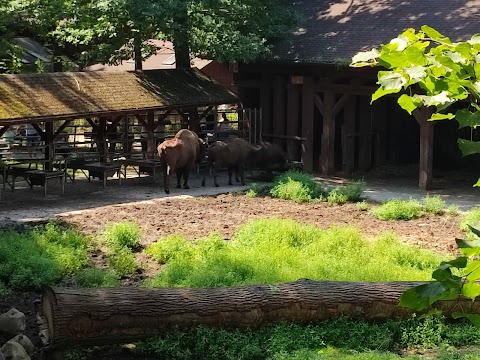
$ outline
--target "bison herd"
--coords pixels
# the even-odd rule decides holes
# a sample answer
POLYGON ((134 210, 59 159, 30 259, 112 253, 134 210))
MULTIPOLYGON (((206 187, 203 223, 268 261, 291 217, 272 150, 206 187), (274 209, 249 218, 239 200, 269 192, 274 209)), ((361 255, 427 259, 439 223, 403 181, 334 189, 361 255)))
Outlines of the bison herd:
POLYGON ((241 138, 233 138, 223 141, 216 141, 209 144, 198 137, 196 133, 186 129, 182 129, 172 138, 161 143, 157 149, 164 176, 164 190, 169 195, 169 177, 175 173, 177 177, 177 188, 181 188, 181 182, 183 177, 183 188, 188 189, 188 181, 190 172, 202 161, 206 158, 207 168, 203 176, 202 186, 205 186, 207 173, 212 173, 214 185, 218 187, 217 175, 218 169, 227 169, 229 176, 229 185, 232 185, 232 176, 235 171, 236 181, 245 186, 244 169, 257 169, 269 171, 282 171, 287 169, 287 157, 281 148, 277 145, 264 142, 259 145, 253 145, 241 138))

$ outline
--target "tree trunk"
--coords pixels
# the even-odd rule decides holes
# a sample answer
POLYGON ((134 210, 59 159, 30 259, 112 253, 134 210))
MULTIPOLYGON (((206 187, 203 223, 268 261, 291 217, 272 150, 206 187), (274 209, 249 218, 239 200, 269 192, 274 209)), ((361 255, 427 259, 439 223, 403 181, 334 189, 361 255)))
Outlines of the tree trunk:
POLYGON ((187 9, 185 3, 178 6, 177 15, 175 21, 175 27, 173 37, 173 42, 175 54, 176 69, 191 69, 190 58, 190 46, 189 42, 187 25, 188 19, 187 9))
POLYGON ((139 72, 143 71, 143 62, 141 50, 142 46, 142 41, 140 36, 141 35, 137 33, 134 37, 134 49, 135 71, 139 71, 139 72))
MULTIPOLYGON (((83 345, 94 345, 111 344, 137 340, 165 332, 174 327, 189 327, 203 324, 209 326, 225 328, 257 327, 264 324, 281 321, 304 322, 320 321, 345 316, 369 320, 379 320, 408 317, 413 311, 398 306, 400 295, 409 288, 423 283, 417 282, 367 283, 315 281, 303 279, 296 282, 271 285, 231 287, 223 288, 124 288, 100 289, 72 289, 54 288, 45 290, 39 311, 45 327, 45 345, 52 350, 76 344, 83 345)), ((479 308, 478 302, 463 299, 458 303, 466 312, 478 312, 479 308)), ((444 310, 447 315, 452 312, 454 302, 440 302, 438 308, 444 310)))

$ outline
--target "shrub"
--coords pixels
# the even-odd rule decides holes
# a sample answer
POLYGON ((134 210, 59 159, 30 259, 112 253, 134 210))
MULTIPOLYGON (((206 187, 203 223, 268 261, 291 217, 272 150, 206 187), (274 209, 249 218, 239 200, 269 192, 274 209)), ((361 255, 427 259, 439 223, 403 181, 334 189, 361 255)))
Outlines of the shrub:
POLYGON ((251 189, 248 189, 245 195, 246 195, 246 197, 250 198, 254 198, 258 196, 258 194, 255 190, 251 189))
POLYGON ((318 199, 323 195, 323 191, 321 187, 314 179, 311 175, 294 170, 290 170, 274 178, 274 187, 270 190, 270 194, 275 197, 287 200, 293 200, 299 202, 309 201, 313 199, 318 199))
POLYGON ((446 208, 445 213, 448 215, 454 216, 458 215, 460 210, 458 205, 453 204, 451 205, 450 205, 446 208))
POLYGON ((416 218, 420 216, 422 212, 422 208, 421 204, 417 201, 412 199, 406 201, 397 199, 392 199, 372 210, 373 215, 379 219, 384 220, 410 220, 416 218))
POLYGON ((346 203, 348 200, 348 195, 347 195, 336 189, 330 192, 327 197, 327 200, 329 203, 342 204, 346 203))
POLYGON ((105 269, 91 268, 87 268, 82 270, 75 275, 76 281, 80 286, 89 287, 117 287, 119 282, 117 274, 110 270, 105 269))
POLYGON ((361 211, 365 211, 368 210, 369 205, 367 201, 363 200, 365 201, 357 202, 356 205, 357 209, 361 211))
POLYGON ((342 281, 383 281, 406 280, 429 280, 433 271, 444 257, 429 251, 403 245, 392 235, 382 235, 375 241, 364 240, 359 231, 352 227, 332 227, 326 230, 298 223, 292 220, 268 219, 258 219, 248 222, 238 230, 230 241, 225 242, 217 233, 193 243, 184 256, 170 256, 158 273, 147 285, 156 286, 213 287, 253 284, 266 284, 296 280, 302 278, 342 281))
POLYGON ((428 213, 437 214, 435 215, 440 215, 445 213, 445 208, 446 204, 444 200, 438 195, 434 195, 434 196, 427 195, 427 196, 423 198, 424 207, 424 211, 428 213))
POLYGON ((470 231, 468 227, 468 225, 473 226, 477 225, 480 221, 480 207, 475 207, 465 213, 460 223, 460 229, 464 232, 470 233, 470 231))
POLYGON ((121 277, 124 276, 131 275, 136 272, 136 271, 140 266, 134 254, 128 247, 124 247, 109 255, 108 259, 108 263, 113 269, 117 275, 121 277))
POLYGON ((334 191, 346 197, 347 201, 352 202, 356 202, 360 200, 363 193, 365 189, 365 182, 361 181, 351 181, 344 185, 339 187, 336 189, 334 191))
POLYGON ((165 263, 177 257, 186 257, 190 256, 192 252, 193 244, 191 243, 181 236, 173 234, 160 239, 157 241, 151 244, 145 249, 145 253, 149 255, 156 261, 160 263, 165 263))
POLYGON ((114 249, 122 249, 123 247, 127 247, 131 249, 135 249, 139 247, 140 242, 141 232, 139 225, 135 222, 128 222, 116 223, 107 225, 105 230, 102 235, 106 242, 108 246, 114 249))

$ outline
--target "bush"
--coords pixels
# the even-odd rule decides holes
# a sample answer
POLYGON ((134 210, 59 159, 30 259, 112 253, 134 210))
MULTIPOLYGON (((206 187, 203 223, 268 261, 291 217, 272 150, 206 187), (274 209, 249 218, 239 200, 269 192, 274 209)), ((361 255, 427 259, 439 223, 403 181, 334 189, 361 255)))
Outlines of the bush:
POLYGON ((360 200, 363 193, 365 189, 365 182, 361 181, 353 181, 339 187, 332 191, 346 198, 346 201, 352 202, 356 202, 360 200))
POLYGON ((460 230, 467 233, 471 234, 470 230, 467 225, 473 226, 477 225, 480 221, 480 207, 475 207, 465 213, 460 223, 460 230))
POLYGON ((424 207, 424 211, 428 213, 437 214, 435 215, 440 215, 445 213, 445 208, 446 204, 444 200, 438 195, 434 195, 434 196, 427 195, 427 196, 423 198, 424 207))
POLYGON ((116 223, 107 225, 105 230, 102 235, 106 242, 108 246, 114 249, 122 249, 123 247, 127 247, 131 249, 135 249, 139 247, 140 243, 141 231, 139 225, 135 222, 128 222, 116 223))
POLYGON ((327 197, 327 201, 330 203, 341 204, 348 202, 348 195, 342 193, 342 192, 338 190, 334 190, 330 192, 327 197))
POLYGON ((365 211, 368 210, 369 206, 368 202, 364 200, 365 201, 357 202, 356 205, 357 209, 361 211, 365 211))
POLYGON ((165 263, 177 257, 186 257, 190 256, 192 252, 193 244, 189 242, 181 236, 177 235, 170 235, 160 239, 154 243, 150 244, 145 250, 145 253, 149 255, 156 261, 160 263, 165 263))
POLYGON ((108 263, 113 269, 117 275, 121 277, 131 275, 136 272, 137 269, 139 269, 140 265, 137 260, 134 253, 127 247, 124 247, 109 255, 108 259, 108 263))
POLYGON ((259 219, 248 222, 238 230, 230 241, 226 242, 217 234, 213 234, 188 246, 188 251, 183 250, 184 244, 188 244, 187 240, 176 239, 181 245, 168 248, 173 252, 177 248, 186 255, 159 257, 165 264, 154 278, 148 282, 147 286, 159 286, 212 287, 254 284, 268 284, 280 282, 294 281, 300 278, 339 281, 366 281, 429 280, 433 271, 444 257, 428 251, 400 244, 393 235, 381 235, 374 242, 363 239, 359 231, 351 227, 332 227, 326 230, 298 223, 292 220, 268 219, 259 219))
POLYGON ((323 191, 321 187, 314 179, 311 175, 294 170, 290 170, 274 178, 274 187, 270 190, 270 194, 274 197, 299 202, 312 201, 310 200, 321 198, 323 195, 323 191))
POLYGON ((82 270, 75 275, 76 281, 80 286, 87 287, 117 287, 119 282, 117 274, 112 271, 105 269, 92 268, 88 268, 82 270))
POLYGON ((422 206, 418 201, 411 199, 407 201, 403 200, 396 199, 392 199, 372 210, 374 216, 381 220, 409 220, 417 218, 422 214, 422 206))
POLYGON ((66 275, 72 274, 87 264, 87 239, 77 232, 60 226, 52 222, 43 226, 39 226, 30 231, 23 233, 11 231, 0 231, 0 292, 4 293, 10 289, 20 290, 39 289, 45 286, 52 285, 66 275))

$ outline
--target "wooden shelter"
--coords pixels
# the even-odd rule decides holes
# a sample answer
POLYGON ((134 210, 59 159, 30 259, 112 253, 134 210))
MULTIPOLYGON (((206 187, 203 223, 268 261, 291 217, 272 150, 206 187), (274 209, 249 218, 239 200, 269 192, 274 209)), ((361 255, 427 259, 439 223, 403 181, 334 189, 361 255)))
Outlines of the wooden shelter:
POLYGON ((154 129, 172 112, 178 113, 193 131, 198 129, 200 120, 216 105, 238 103, 237 97, 214 81, 197 71, 175 70, 153 70, 141 72, 76 72, 6 75, 0 77, 0 137, 13 125, 31 123, 45 143, 45 160, 52 159, 52 144, 72 120, 86 118, 99 140, 99 153, 104 156, 106 152, 104 139, 109 135, 109 131, 126 116, 135 116, 147 132, 148 153, 153 154, 155 147, 154 129))
POLYGON ((441 166, 449 165, 453 167, 462 163, 456 143, 459 132, 455 123, 443 121, 435 123, 427 122, 429 111, 422 110, 410 116, 398 107, 395 97, 386 97, 370 105, 371 96, 376 89, 377 69, 349 68, 352 57, 357 53, 387 43, 408 28, 420 29, 421 25, 429 25, 455 41, 466 40, 479 31, 478 22, 480 11, 480 0, 470 0, 459 2, 447 0, 431 0, 404 2, 390 0, 379 2, 374 0, 358 1, 294 0, 293 4, 303 20, 290 39, 274 48, 274 59, 248 64, 239 64, 235 78, 238 94, 245 107, 262 107, 264 137, 271 138, 285 146, 292 157, 301 158, 305 169, 330 174, 337 170, 349 173, 356 171, 365 171, 384 164, 419 163, 419 187, 426 189, 431 186, 435 152, 441 166))

